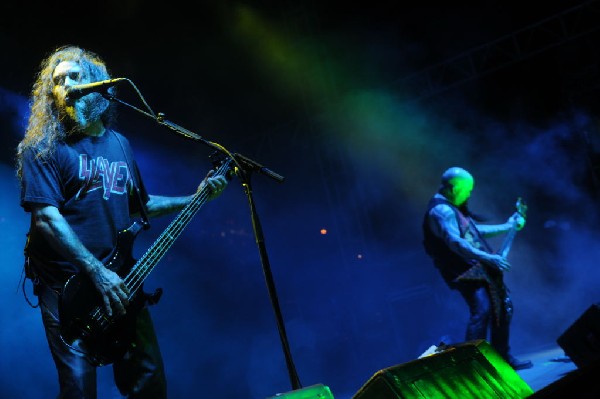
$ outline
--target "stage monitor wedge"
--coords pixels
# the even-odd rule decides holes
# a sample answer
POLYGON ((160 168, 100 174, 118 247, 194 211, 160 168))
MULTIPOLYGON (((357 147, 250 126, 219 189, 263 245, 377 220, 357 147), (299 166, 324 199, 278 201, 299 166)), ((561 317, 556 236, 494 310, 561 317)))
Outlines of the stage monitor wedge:
POLYGON ((335 399, 329 387, 322 384, 316 384, 310 386, 295 390, 283 393, 279 393, 265 399, 335 399))
POLYGON ((437 398, 452 399, 476 399, 487 398, 510 399, 525 398, 533 394, 533 390, 491 346, 486 340, 477 340, 449 346, 445 350, 402 364, 383 369, 374 374, 351 399, 433 399, 437 398))

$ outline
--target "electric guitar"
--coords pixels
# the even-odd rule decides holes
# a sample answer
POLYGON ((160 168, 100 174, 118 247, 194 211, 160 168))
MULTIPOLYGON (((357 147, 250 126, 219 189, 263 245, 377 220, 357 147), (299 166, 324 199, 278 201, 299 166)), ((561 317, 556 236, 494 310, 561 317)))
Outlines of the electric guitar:
MULTIPOLYGON (((500 311, 502 294, 505 290, 502 271, 482 264, 477 262, 455 280, 457 281, 482 281, 487 283, 490 290, 490 295, 492 299, 492 304, 494 309, 494 313, 498 316, 500 311)), ((511 228, 508 231, 502 244, 496 253, 506 259, 513 243, 518 227, 517 221, 513 219, 511 228)), ((520 196, 515 205, 516 211, 521 217, 526 218, 527 206, 520 196)))
MULTIPOLYGON (((501 256, 506 259, 511 248, 514 239, 516 235, 518 225, 516 220, 513 220, 513 224, 510 230, 506 234, 505 239, 501 247, 497 252, 501 256)), ((520 196, 517 200, 515 207, 518 214, 525 219, 526 218, 527 206, 524 202, 520 196)))
MULTIPOLYGON (((211 189, 207 186, 195 194, 190 202, 180 212, 140 259, 136 261, 132 258, 133 241, 144 225, 140 221, 136 221, 128 228, 118 233, 116 246, 104 264, 108 268, 114 271, 122 278, 130 293, 125 316, 114 315, 110 317, 105 313, 101 296, 87 275, 83 273, 74 274, 64 285, 59 302, 59 316, 61 327, 61 337, 64 342, 75 350, 86 355, 92 363, 98 366, 107 365, 121 358, 126 352, 135 332, 135 318, 147 302, 154 303, 143 290, 143 284, 148 276, 199 210, 208 200, 211 189)), ((213 176, 224 176, 229 180, 233 172, 231 167, 232 159, 228 158, 223 162, 219 162, 213 176)))

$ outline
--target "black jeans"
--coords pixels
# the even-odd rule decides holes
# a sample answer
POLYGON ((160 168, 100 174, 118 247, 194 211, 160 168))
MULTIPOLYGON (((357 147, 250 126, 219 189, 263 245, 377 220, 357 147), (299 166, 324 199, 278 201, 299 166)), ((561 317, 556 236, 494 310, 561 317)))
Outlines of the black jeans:
MULTIPOLYGON (((144 308, 139 314, 136 320, 136 333, 133 344, 123 358, 112 364, 115 383, 121 394, 128 398, 142 398, 155 399, 166 398, 166 382, 162 358, 151 318, 148 309, 144 308)), ((60 392, 58 399, 96 399, 97 395, 96 367, 89 362, 84 355, 65 344, 61 337, 58 316, 58 293, 48 288, 42 288, 39 295, 42 318, 50 350, 55 363, 59 378, 60 392)))
POLYGON ((498 320, 497 322, 492 307, 492 301, 489 293, 485 285, 477 283, 464 282, 466 283, 459 283, 453 286, 463 297, 468 305, 470 314, 465 336, 466 341, 482 339, 488 340, 488 329, 489 331, 489 341, 493 348, 508 361, 510 354, 509 337, 510 327, 513 311, 513 305, 507 291, 503 292, 501 296, 501 308, 498 320))

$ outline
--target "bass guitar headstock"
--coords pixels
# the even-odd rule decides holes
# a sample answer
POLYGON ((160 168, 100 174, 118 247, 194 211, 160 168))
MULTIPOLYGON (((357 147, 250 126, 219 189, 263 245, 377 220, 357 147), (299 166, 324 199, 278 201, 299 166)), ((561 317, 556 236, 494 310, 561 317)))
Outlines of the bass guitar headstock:
POLYGON ((213 166, 213 170, 215 175, 223 175, 229 182, 236 173, 236 169, 234 165, 234 160, 230 157, 224 155, 224 154, 215 151, 215 152, 210 154, 209 158, 213 166))

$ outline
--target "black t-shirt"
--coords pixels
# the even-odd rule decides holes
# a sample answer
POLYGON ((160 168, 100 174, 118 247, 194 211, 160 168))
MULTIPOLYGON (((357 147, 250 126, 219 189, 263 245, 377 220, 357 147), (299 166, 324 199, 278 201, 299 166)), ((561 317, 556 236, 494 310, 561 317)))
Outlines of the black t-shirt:
MULTIPOLYGON (((101 137, 78 136, 57 144, 55 150, 50 157, 41 160, 31 150, 24 154, 21 199, 21 206, 30 213, 32 205, 49 205, 57 207, 86 248, 99 259, 103 260, 110 256, 115 247, 118 233, 132 224, 131 214, 139 210, 140 203, 132 187, 139 187, 143 203, 147 203, 148 197, 139 174, 129 143, 126 138, 114 131, 107 130, 101 137)), ((31 225, 27 249, 33 268, 44 282, 54 287, 62 287, 68 278, 79 270, 51 248, 45 238, 31 225)))

